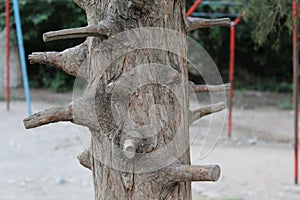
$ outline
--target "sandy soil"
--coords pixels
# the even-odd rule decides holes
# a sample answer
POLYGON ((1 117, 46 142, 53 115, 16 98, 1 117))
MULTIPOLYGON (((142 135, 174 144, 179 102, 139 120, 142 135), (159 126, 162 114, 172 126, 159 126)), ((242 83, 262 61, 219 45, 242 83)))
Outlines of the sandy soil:
MULTIPOLYGON (((226 133, 227 127, 223 125, 222 117, 224 113, 219 113, 220 118, 216 123, 223 128, 221 135, 218 139, 218 144, 214 147, 214 142, 218 134, 208 137, 204 134, 209 127, 213 133, 218 131, 209 126, 209 117, 200 121, 200 127, 195 123, 191 128, 191 132, 196 134, 191 134, 191 151, 193 164, 219 164, 222 169, 222 177, 218 183, 193 183, 193 199, 197 200, 204 199, 256 199, 260 200, 269 199, 285 199, 292 200, 300 199, 300 186, 293 185, 293 115, 291 111, 285 111, 278 109, 280 96, 271 101, 269 94, 253 93, 247 97, 247 93, 235 99, 237 105, 234 110, 234 118, 233 137, 229 140, 226 133), (203 148, 203 140, 212 140, 206 144, 207 149, 203 148), (248 99, 246 105, 238 102, 242 102, 241 98, 248 99), (202 149, 210 153, 204 158, 200 158, 206 153, 202 149), (256 102, 261 102, 258 106, 254 106, 256 102), (213 150, 209 151, 212 146, 213 150)), ((0 132, 1 136, 0 145, 0 200, 36 200, 93 199, 93 192, 90 172, 79 165, 76 156, 85 149, 81 137, 89 137, 87 132, 85 136, 86 129, 80 129, 80 135, 76 126, 68 123, 60 123, 31 130, 25 130, 22 123, 22 119, 27 116, 26 105, 24 101, 12 101, 10 112, 6 111, 5 101, 0 103, 0 132)), ((71 100, 71 94, 52 94, 47 91, 33 91, 33 110, 36 111, 56 105, 63 104, 71 100)), ((14 99, 22 99, 22 94, 18 90, 14 95, 14 99)))

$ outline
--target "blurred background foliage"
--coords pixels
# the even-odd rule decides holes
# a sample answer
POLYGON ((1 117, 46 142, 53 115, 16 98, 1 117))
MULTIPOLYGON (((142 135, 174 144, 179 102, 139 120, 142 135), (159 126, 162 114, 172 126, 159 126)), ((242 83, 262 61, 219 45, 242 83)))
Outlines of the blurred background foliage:
MULTIPOLYGON (((233 0, 229 2, 241 2, 243 6, 218 6, 200 5, 196 11, 210 13, 240 13, 245 12, 244 20, 236 27, 236 87, 244 89, 250 89, 265 90, 279 92, 290 92, 292 88, 292 48, 291 31, 293 23, 292 18, 292 0, 249 0, 247 4, 245 0, 233 0)), ((19 0, 26 54, 39 51, 60 51, 82 42, 82 40, 69 40, 44 43, 42 40, 42 34, 47 31, 73 27, 78 27, 86 25, 85 13, 70 0, 19 0)), ((225 82, 228 82, 229 62, 229 27, 216 27, 194 31, 190 35, 202 45, 212 57, 219 68, 225 82)), ((51 67, 28 64, 28 69, 30 82, 30 86, 35 88, 40 87, 45 87, 57 92, 63 92, 71 89, 74 81, 74 78, 67 75, 62 72, 51 67)), ((3 30, 5 23, 5 1, 0 1, 0 30, 3 30)), ((187 0, 187 9, 191 6, 194 0, 187 0)), ((14 27, 13 13, 11 9, 12 22, 11 26, 14 27)), ((220 1, 229 1, 230 0, 217 0, 220 1)))
MULTIPOLYGON (((22 23, 25 52, 27 56, 33 52, 52 51, 61 51, 67 48, 75 46, 83 40, 70 40, 50 42, 44 43, 42 39, 42 34, 49 31, 65 28, 77 27, 86 25, 86 20, 85 13, 71 0, 19 0, 20 11, 22 23)), ((55 69, 51 67, 36 65, 32 65, 28 63, 28 70, 30 86, 34 88, 49 88, 55 92, 64 92, 72 89, 74 81, 74 78, 66 74, 60 70, 55 69)), ((5 1, 0 1, 0 31, 5 27, 5 1)), ((15 28, 14 23, 13 10, 11 7, 11 27, 15 28)), ((17 42, 14 37, 11 42, 17 42)))

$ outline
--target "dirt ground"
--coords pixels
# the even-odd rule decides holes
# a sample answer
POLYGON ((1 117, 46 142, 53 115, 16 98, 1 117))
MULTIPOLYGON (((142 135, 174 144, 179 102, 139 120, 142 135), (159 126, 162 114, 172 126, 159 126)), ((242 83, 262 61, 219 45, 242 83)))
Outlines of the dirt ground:
MULTIPOLYGON (((250 200, 281 199, 296 200, 300 199, 300 186, 295 186, 293 176, 293 112, 279 109, 282 102, 292 98, 288 95, 248 91, 235 94, 235 104, 233 116, 233 130, 231 139, 227 139, 227 127, 223 120, 224 112, 217 114, 216 126, 209 127, 210 116, 200 121, 200 126, 195 123, 191 128, 191 152, 193 164, 219 164, 222 169, 222 178, 216 183, 193 183, 193 200, 208 199, 244 199, 250 200), (220 136, 216 134, 218 127, 223 128, 220 136), (205 134, 208 129, 214 134, 209 136, 205 134), (214 146, 214 140, 218 138, 218 143, 214 146), (203 140, 208 142, 203 145, 203 140), (208 151, 210 153, 203 158, 208 151)), ((82 152, 85 147, 82 141, 89 137, 87 130, 68 123, 61 123, 46 126, 31 130, 25 130, 22 123, 22 119, 27 116, 27 111, 22 90, 14 90, 12 96, 11 110, 7 113, 4 101, 0 101, 0 178, 0 200, 61 200, 70 199, 74 200, 93 199, 92 181, 90 172, 79 165, 76 156, 82 152)), ((53 94, 48 91, 32 90, 32 104, 34 112, 56 105, 62 105, 71 100, 72 93, 62 94, 53 94)), ((0 99, 4 99, 3 91, 0 91, 0 99)))

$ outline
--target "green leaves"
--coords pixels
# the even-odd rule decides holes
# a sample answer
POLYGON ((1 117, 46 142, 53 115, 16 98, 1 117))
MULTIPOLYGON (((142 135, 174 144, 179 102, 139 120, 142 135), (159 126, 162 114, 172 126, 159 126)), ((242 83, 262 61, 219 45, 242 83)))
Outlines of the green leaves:
MULTIPOLYGON (((22 23, 24 43, 26 54, 37 51, 47 51, 49 50, 60 51, 69 47, 74 46, 80 41, 73 40, 61 42, 49 43, 45 44, 42 40, 42 34, 47 31, 56 30, 73 27, 80 27, 86 25, 86 16, 83 10, 78 7, 72 0, 19 0, 19 4, 22 23)), ((28 62, 28 68, 30 83, 31 87, 47 87, 56 92, 62 92, 72 87, 73 78, 64 74, 64 73, 58 70, 45 67, 39 67, 39 65, 30 65, 28 62)), ((4 17, 0 19, 0 30, 5 27, 5 14, 4 17)), ((0 16, 5 10, 5 6, 1 1, 0 6, 0 16)), ((13 12, 11 14, 12 29, 14 26, 13 12)))
POLYGON ((249 23, 253 23, 255 24, 254 28, 252 32, 252 39, 260 46, 264 44, 269 39, 271 34, 276 34, 277 38, 274 41, 273 48, 278 49, 280 45, 280 41, 281 33, 284 28, 288 28, 291 32, 293 26, 292 13, 292 1, 286 0, 251 0, 248 7, 246 7, 245 11, 246 15, 245 16, 245 20, 249 23))
POLYGON ((38 15, 32 18, 32 21, 34 25, 37 25, 45 21, 47 21, 49 16, 46 14, 42 14, 38 15))
MULTIPOLYGON (((250 0, 248 6, 246 4, 238 10, 233 12, 240 12, 245 11, 246 16, 236 28, 236 86, 264 90, 283 92, 289 91, 286 83, 290 83, 292 74, 291 70, 292 62, 292 44, 291 31, 293 26, 292 11, 292 0, 250 0)), ((213 27, 215 28, 203 29, 191 33, 192 37, 198 41, 209 53, 215 61, 223 76, 225 83, 228 79, 229 49, 229 29, 225 27, 213 27)), ((207 7, 206 9, 211 12, 221 12, 225 13, 234 8, 218 7, 207 7)), ((204 8, 203 4, 198 8, 201 12, 204 8)), ((194 1, 190 0, 189 5, 194 1)), ((239 2, 244 2, 244 0, 239 0, 239 2)))

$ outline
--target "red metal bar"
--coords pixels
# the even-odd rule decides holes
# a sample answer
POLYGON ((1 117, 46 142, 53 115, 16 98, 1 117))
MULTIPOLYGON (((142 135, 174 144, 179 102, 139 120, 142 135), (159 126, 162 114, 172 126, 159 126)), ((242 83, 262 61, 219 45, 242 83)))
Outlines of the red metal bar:
POLYGON ((243 13, 241 16, 237 18, 233 21, 234 25, 235 26, 240 23, 240 22, 242 19, 244 15, 243 13))
POLYGON ((186 16, 189 16, 195 11, 199 4, 201 4, 202 0, 196 0, 195 2, 188 11, 187 10, 186 16))
POLYGON ((228 137, 230 138, 232 134, 232 118, 233 100, 234 82, 235 61, 235 48, 236 44, 235 37, 236 31, 235 26, 240 23, 244 15, 243 13, 242 15, 231 22, 230 33, 230 70, 229 77, 231 85, 230 87, 229 98, 229 108, 228 127, 228 137))
POLYGON ((235 58, 235 24, 232 22, 230 29, 230 72, 229 77, 231 85, 230 84, 229 101, 229 111, 228 128, 228 136, 231 137, 232 127, 232 108, 233 104, 232 99, 233 99, 234 83, 234 76, 235 58))
POLYGON ((6 81, 6 96, 7 110, 9 110, 10 102, 10 0, 6 0, 6 70, 7 74, 6 81))
POLYGON ((299 132, 298 125, 298 112, 299 108, 298 104, 299 96, 298 98, 299 82, 298 74, 299 60, 298 41, 297 39, 298 35, 298 31, 297 12, 297 0, 293 0, 293 15, 294 21, 293 40, 293 80, 294 88, 293 92, 294 102, 294 116, 295 114, 294 120, 295 118, 294 124, 295 144, 294 143, 295 153, 294 152, 295 159, 294 163, 295 171, 295 184, 298 184, 298 169, 299 171, 298 164, 298 130, 299 132))
MULTIPOLYGON (((228 133, 229 137, 231 137, 232 127, 232 109, 233 105, 232 98, 233 100, 234 81, 234 76, 235 58, 235 27, 242 19, 244 15, 244 12, 242 15, 234 20, 231 25, 230 32, 230 84, 231 82, 229 97, 229 110, 228 129, 228 133)), ((198 6, 202 1, 203 0, 197 0, 188 11, 185 15, 189 16, 195 11, 198 6)), ((248 2, 247 0, 245 1, 248 2)))

